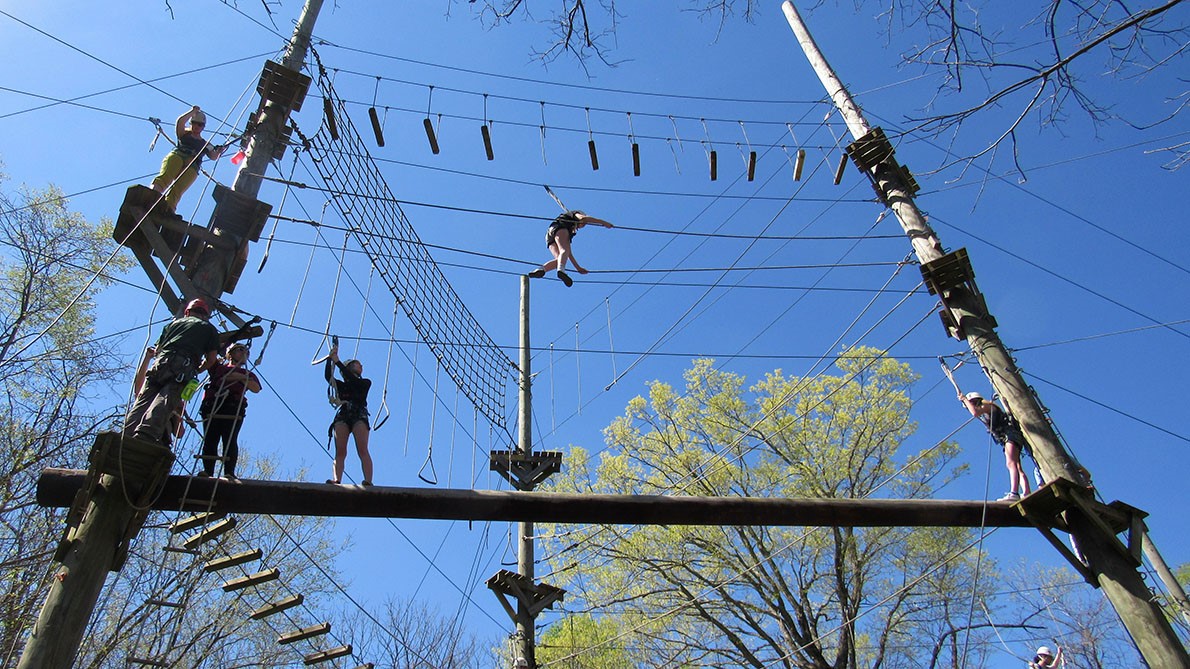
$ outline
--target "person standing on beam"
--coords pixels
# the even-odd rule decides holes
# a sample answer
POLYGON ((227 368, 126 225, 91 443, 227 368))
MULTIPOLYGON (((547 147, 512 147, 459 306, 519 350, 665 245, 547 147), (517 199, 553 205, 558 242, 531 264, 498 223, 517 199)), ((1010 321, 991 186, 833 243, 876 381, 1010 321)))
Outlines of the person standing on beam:
POLYGON ((1005 462, 1010 478, 1010 490, 997 501, 1015 502, 1030 494, 1030 485, 1021 463, 1022 452, 1031 452, 1027 442, 1015 420, 993 402, 986 401, 979 392, 970 392, 964 395, 959 393, 958 399, 963 403, 970 413, 984 423, 994 440, 1001 446, 1005 456, 1005 462))
POLYGON ((361 485, 372 486, 373 464, 368 449, 370 431, 369 414, 367 408, 367 396, 371 386, 371 380, 362 377, 362 363, 358 360, 350 360, 345 363, 340 362, 337 342, 332 347, 326 360, 325 375, 327 382, 335 386, 338 408, 329 430, 335 445, 333 478, 327 480, 327 484, 340 484, 345 466, 348 436, 353 436, 361 463, 363 476, 361 485), (336 366, 342 377, 342 381, 333 377, 336 366))
POLYGON ((212 145, 201 136, 206 122, 206 116, 198 106, 193 106, 190 110, 178 117, 175 124, 176 146, 163 160, 160 173, 152 182, 152 188, 158 192, 165 194, 165 202, 171 212, 176 211, 177 204, 181 197, 196 179, 204 156, 216 161, 222 154, 224 147, 212 145))

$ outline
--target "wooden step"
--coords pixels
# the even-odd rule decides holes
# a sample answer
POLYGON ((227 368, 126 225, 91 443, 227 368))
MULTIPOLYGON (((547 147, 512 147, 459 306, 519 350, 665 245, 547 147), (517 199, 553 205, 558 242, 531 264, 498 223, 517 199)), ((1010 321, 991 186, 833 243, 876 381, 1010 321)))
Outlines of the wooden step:
POLYGON ((157 599, 148 599, 145 604, 156 606, 175 608, 184 608, 184 605, 180 603, 157 599))
POLYGON ((275 568, 263 570, 250 575, 226 581, 221 586, 223 590, 230 592, 277 579, 280 573, 279 569, 275 568))
POLYGON ((259 620, 272 615, 300 605, 304 602, 304 596, 301 594, 297 594, 265 605, 255 610, 250 614, 250 618, 254 620, 259 620))
POLYGON ((304 665, 311 665, 339 658, 351 654, 353 649, 351 645, 347 644, 339 647, 318 652, 305 656, 304 661, 304 665))
POLYGON ((169 667, 170 663, 163 661, 133 657, 129 657, 126 661, 130 664, 135 664, 144 666, 163 667, 169 667))
POLYGON ((258 548, 249 551, 245 551, 231 556, 209 561, 204 564, 204 571, 208 573, 258 560, 262 557, 262 550, 258 548))
POLYGON ((209 526, 205 529, 189 537, 182 542, 183 547, 192 549, 200 545, 218 537, 236 527, 236 517, 228 517, 209 526))
POLYGON ((197 514, 176 521, 169 526, 170 532, 176 534, 187 532, 222 519, 228 515, 224 512, 206 512, 197 514))
POLYGON ((332 625, 328 622, 323 623, 282 635, 277 640, 278 644, 284 645, 326 634, 330 632, 332 625))

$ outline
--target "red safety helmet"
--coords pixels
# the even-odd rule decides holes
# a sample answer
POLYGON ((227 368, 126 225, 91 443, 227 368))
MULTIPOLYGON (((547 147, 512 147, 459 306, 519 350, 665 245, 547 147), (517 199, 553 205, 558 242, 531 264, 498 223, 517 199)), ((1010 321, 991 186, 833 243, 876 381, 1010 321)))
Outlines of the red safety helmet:
POLYGON ((188 315, 192 312, 200 312, 206 316, 210 316, 210 308, 204 300, 200 298, 193 299, 186 306, 184 310, 184 314, 188 315))

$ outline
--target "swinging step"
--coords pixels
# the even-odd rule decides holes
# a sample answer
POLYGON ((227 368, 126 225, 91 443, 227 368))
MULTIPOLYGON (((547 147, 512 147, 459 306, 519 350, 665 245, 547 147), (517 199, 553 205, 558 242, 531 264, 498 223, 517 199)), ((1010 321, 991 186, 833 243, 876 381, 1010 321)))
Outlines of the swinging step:
POLYGON ((272 569, 263 570, 250 575, 226 581, 221 586, 225 592, 230 592, 278 579, 280 572, 278 568, 270 568, 272 569))
POLYGON ((228 517, 209 526, 205 529, 189 537, 182 542, 183 547, 191 549, 206 542, 216 538, 228 532, 236 526, 236 517, 228 517))
POLYGON ((304 664, 308 666, 335 659, 352 654, 352 645, 348 644, 342 646, 314 653, 304 657, 304 664))
POLYGON ((257 549, 246 551, 218 559, 209 561, 204 564, 204 571, 209 573, 240 565, 260 559, 262 556, 262 550, 258 548, 257 549))
POLYGON ((145 604, 157 606, 175 608, 184 608, 183 604, 175 602, 157 599, 148 599, 145 604))
POLYGON ((194 555, 196 556, 201 555, 201 552, 196 550, 167 545, 162 548, 166 552, 194 555))
POLYGON ((176 521, 169 526, 170 532, 174 534, 178 534, 192 530, 202 526, 222 519, 227 516, 226 512, 204 512, 176 521))
POLYGON ((180 506, 184 509, 192 509, 190 510, 204 509, 208 510, 207 512, 215 506, 214 500, 210 498, 206 499, 188 498, 182 498, 180 501, 180 506))
POLYGON ((283 645, 327 634, 331 631, 331 625, 328 621, 323 623, 282 635, 278 637, 277 643, 283 645))
POLYGON ((255 610, 250 614, 250 618, 254 620, 259 620, 264 618, 300 605, 304 602, 304 596, 301 594, 297 594, 265 605, 255 610))
POLYGON ((129 664, 135 664, 145 666, 162 667, 166 667, 170 666, 170 663, 163 661, 143 658, 129 657, 127 660, 129 664))

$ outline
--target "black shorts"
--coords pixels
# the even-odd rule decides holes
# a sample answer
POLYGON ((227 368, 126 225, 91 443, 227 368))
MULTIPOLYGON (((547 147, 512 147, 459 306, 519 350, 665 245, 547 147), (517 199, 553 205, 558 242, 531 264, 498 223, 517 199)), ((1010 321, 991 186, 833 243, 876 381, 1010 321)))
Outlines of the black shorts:
POLYGON ((576 229, 568 225, 556 223, 551 223, 551 224, 547 230, 546 239, 546 243, 547 247, 551 246, 555 244, 555 235, 560 230, 568 230, 571 240, 575 235, 576 229))
POLYGON ((338 409, 327 434, 333 433, 334 425, 340 423, 344 423, 351 431, 357 423, 362 422, 366 429, 370 430, 369 415, 368 410, 364 407, 348 402, 344 402, 338 409))

